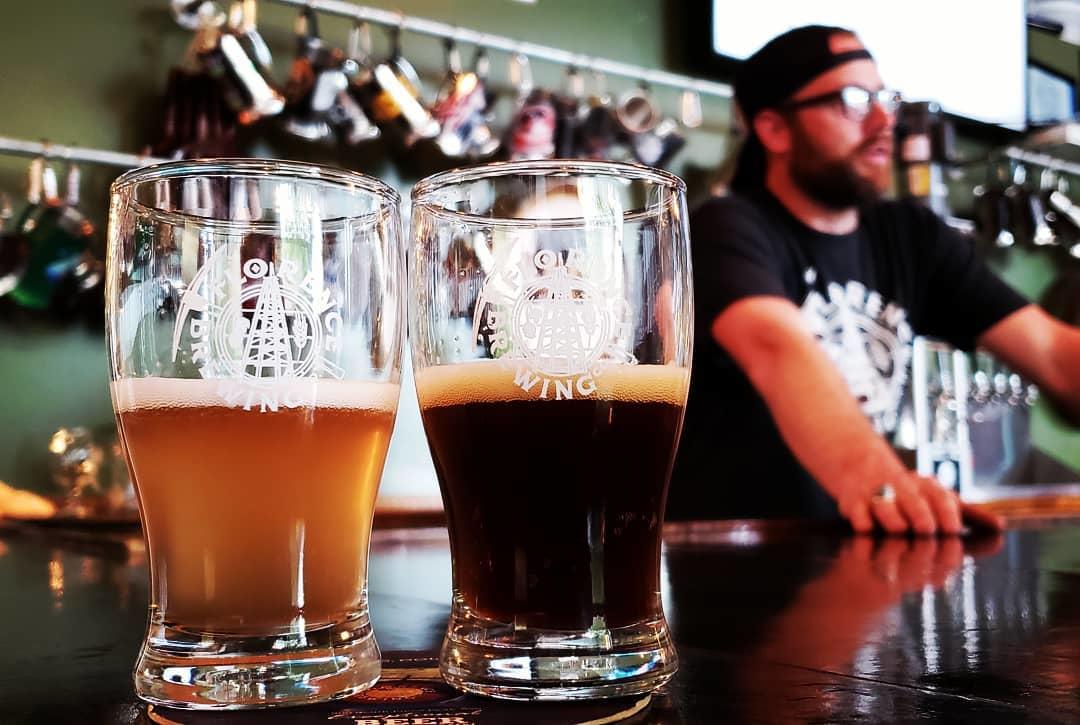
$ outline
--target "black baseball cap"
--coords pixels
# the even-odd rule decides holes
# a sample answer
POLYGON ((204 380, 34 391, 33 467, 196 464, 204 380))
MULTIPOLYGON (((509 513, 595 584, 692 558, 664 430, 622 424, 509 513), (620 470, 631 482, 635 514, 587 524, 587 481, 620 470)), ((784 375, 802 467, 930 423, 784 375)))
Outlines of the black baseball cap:
POLYGON ((810 25, 790 30, 772 39, 742 63, 736 72, 734 86, 734 100, 742 114, 746 126, 747 136, 738 158, 736 172, 731 184, 733 189, 746 190, 764 184, 765 158, 764 150, 753 129, 753 119, 763 110, 780 106, 818 76, 842 64, 859 59, 872 59, 872 55, 865 48, 850 48, 835 50, 830 40, 837 34, 856 35, 851 30, 834 26, 810 25))

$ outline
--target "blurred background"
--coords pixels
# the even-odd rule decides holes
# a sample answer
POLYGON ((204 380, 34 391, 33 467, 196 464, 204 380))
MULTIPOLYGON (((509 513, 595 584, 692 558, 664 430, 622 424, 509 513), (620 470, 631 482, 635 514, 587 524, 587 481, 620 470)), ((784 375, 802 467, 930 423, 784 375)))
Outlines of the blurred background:
MULTIPOLYGON (((113 417, 108 392, 100 284, 109 183, 128 165, 155 158, 245 155, 297 159, 354 169, 384 179, 399 189, 406 203, 411 183, 435 171, 493 159, 574 156, 623 159, 665 167, 686 178, 692 201, 724 190, 725 160, 739 138, 728 89, 735 62, 784 29, 816 20, 854 28, 878 58, 886 82, 906 94, 897 132, 896 195, 917 197, 977 241, 981 250, 1013 285, 1073 324, 1080 324, 1080 185, 1080 126, 1074 125, 1080 76, 1080 3, 1059 0, 874 3, 843 2, 673 3, 656 0, 465 0, 190 2, 183 0, 108 0, 32 3, 3 0, 0 34, 0 346, 0 481, 47 494, 121 486, 125 473, 115 462, 113 417), (78 149, 129 153, 133 158, 106 160, 78 149)), ((1080 434, 1059 422, 1026 383, 984 359, 968 360, 964 390, 943 390, 940 358, 935 358, 925 396, 967 396, 974 440, 992 439, 996 457, 978 473, 987 483, 1080 481, 1080 434), (1003 439, 1041 452, 1035 464, 1003 439)), ((438 492, 411 387, 406 387, 382 492, 384 506, 438 507, 438 492)), ((913 420, 895 443, 913 453, 921 442, 913 420)))

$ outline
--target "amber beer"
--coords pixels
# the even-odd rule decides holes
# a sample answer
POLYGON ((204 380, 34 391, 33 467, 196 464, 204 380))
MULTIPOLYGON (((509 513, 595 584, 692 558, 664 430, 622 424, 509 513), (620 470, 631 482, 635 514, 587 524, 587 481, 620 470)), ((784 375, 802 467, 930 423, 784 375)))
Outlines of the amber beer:
POLYGON ((417 385, 425 426, 446 504, 453 556, 455 600, 475 616, 498 623, 551 630, 583 630, 600 622, 611 629, 661 618, 659 587, 660 535, 666 491, 682 419, 688 379, 687 368, 661 365, 611 366, 581 385, 546 386, 506 362, 488 361, 426 368, 417 373, 417 385))
POLYGON ((338 622, 359 606, 366 577, 367 547, 377 489, 390 438, 398 393, 397 385, 329 380, 309 381, 304 404, 266 409, 227 405, 216 381, 149 378, 130 378, 113 383, 121 432, 131 462, 155 577, 155 608, 168 624, 176 621, 185 629, 226 634, 269 633, 338 622))

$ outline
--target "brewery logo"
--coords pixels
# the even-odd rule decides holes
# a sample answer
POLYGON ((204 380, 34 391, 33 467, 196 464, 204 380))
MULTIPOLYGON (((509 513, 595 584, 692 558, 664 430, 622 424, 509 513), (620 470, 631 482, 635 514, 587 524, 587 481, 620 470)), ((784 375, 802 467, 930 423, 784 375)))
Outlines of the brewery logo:
POLYGON ((568 399, 590 396, 596 389, 597 362, 605 361, 636 363, 634 356, 628 351, 633 331, 629 307, 621 294, 610 294, 609 286, 589 273, 587 262, 578 250, 563 252, 542 249, 523 265, 496 264, 495 270, 486 280, 474 315, 474 334, 477 342, 489 344, 492 356, 514 364, 514 384, 542 399, 568 399))
MULTIPOLYGON (((912 353, 913 334, 907 318, 905 309, 891 302, 886 303, 878 292, 869 290, 856 280, 845 284, 829 283, 824 294, 812 289, 802 306, 803 315, 830 358, 838 367, 865 414, 880 433, 892 432, 896 426, 912 353)), ((806 279, 817 278, 813 269, 807 270, 806 279)))
POLYGON ((312 404, 313 386, 281 386, 280 381, 329 377, 340 378, 344 374, 335 361, 339 355, 343 322, 338 304, 317 274, 302 275, 297 265, 287 260, 279 265, 260 259, 248 259, 240 266, 236 264, 236 250, 222 247, 203 265, 182 296, 173 336, 172 356, 175 363, 181 354, 187 355, 203 378, 218 380, 217 393, 229 406, 264 411, 312 404))

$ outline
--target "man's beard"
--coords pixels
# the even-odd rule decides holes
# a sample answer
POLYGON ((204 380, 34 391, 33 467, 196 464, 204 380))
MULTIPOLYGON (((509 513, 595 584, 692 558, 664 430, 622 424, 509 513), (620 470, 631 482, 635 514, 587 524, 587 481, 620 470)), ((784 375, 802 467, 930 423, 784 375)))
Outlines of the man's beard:
POLYGON ((855 157, 876 143, 880 139, 870 139, 859 147, 850 155, 844 159, 824 161, 810 139, 799 129, 795 129, 794 134, 796 143, 791 157, 790 173, 793 181, 803 193, 824 207, 834 210, 845 210, 875 201, 880 198, 885 186, 884 176, 880 181, 862 176, 855 168, 855 157))

